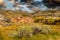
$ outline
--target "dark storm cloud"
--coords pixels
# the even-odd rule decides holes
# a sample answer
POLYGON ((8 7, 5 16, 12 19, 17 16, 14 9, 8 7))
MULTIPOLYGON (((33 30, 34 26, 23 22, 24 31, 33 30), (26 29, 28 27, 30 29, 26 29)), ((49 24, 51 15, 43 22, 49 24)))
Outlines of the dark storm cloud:
POLYGON ((60 5, 60 1, 58 0, 43 0, 44 5, 48 7, 48 8, 52 8, 59 7, 60 5))

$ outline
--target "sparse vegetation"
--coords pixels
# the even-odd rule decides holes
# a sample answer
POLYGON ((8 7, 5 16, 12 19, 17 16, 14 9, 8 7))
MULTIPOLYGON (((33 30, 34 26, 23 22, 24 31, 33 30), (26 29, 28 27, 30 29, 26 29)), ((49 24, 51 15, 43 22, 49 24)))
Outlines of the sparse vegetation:
MULTIPOLYGON (((0 20, 0 40, 60 40, 60 17, 57 15, 58 16, 52 16, 56 14, 56 12, 57 11, 54 11, 50 12, 52 11, 43 12, 41 11, 37 13, 33 14, 22 12, 16 11, 18 12, 14 11, 10 11, 0 10, 0 14, 2 14, 1 17, 1 19, 3 15, 4 16, 3 19, 5 20, 0 20), (57 25, 58 23, 59 25, 57 25)), ((60 13, 59 10, 57 13, 58 14, 60 13), (59 13, 58 13, 58 12, 59 12, 59 13)))

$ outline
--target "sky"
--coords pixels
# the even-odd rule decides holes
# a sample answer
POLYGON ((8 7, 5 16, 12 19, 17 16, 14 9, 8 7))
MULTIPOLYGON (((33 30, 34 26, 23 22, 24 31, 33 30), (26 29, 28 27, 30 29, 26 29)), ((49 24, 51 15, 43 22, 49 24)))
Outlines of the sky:
POLYGON ((7 0, 4 0, 6 7, 6 9, 12 9, 14 4, 11 2, 7 0))
MULTIPOLYGON (((14 5, 13 7, 14 3, 8 0, 0 0, 0 2, 4 1, 6 6, 5 10, 6 9, 9 10, 15 10, 15 9, 14 5)), ((41 4, 41 5, 37 7, 41 10, 44 10, 49 9, 45 6, 43 5, 45 4, 41 4)), ((24 7, 24 11, 25 9, 26 11, 30 10, 31 12, 31 10, 26 7, 24 7), (27 10, 27 9, 28 9, 28 10, 27 10)), ((42 2, 42 0, 35 0, 33 1, 38 1, 42 2)), ((17 1, 18 0, 14 0, 16 1, 19 2, 20 0, 17 1)))
MULTIPOLYGON (((32 9, 30 9, 28 7, 26 7, 26 5, 23 5, 21 4, 22 3, 21 0, 15 0, 16 2, 19 2, 21 6, 22 5, 21 7, 18 8, 17 7, 14 7, 14 2, 8 0, 0 0, 0 3, 4 2, 5 3, 5 8, 2 8, 6 10, 16 10, 16 9, 23 10, 23 11, 32 12, 32 9), (21 2, 21 3, 20 2, 21 2)), ((38 3, 37 1, 39 1, 41 3, 36 5, 39 10, 45 11, 45 10, 49 10, 50 8, 48 8, 47 6, 44 5, 44 3, 42 2, 42 0, 33 0, 38 3)), ((60 6, 57 8, 60 9, 60 6)), ((49 5, 49 4, 48 4, 49 5)))

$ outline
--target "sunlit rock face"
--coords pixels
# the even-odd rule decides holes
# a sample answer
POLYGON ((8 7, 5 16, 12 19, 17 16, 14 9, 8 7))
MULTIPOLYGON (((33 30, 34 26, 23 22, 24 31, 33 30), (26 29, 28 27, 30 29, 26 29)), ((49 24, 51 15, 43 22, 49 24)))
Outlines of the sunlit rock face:
POLYGON ((0 3, 4 2, 2 1, 4 0, 0 0, 0 3))
POLYGON ((3 1, 5 0, 0 0, 0 7, 1 9, 4 5, 4 2, 3 1))

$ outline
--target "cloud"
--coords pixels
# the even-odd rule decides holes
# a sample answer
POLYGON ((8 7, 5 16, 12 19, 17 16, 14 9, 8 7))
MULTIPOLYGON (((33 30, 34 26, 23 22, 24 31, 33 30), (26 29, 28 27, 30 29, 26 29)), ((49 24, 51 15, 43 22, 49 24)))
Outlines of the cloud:
MULTIPOLYGON (((18 9, 18 10, 27 11, 27 12, 32 12, 32 9, 30 9, 28 7, 26 7, 26 4, 25 5, 19 4, 19 5, 22 5, 21 7, 17 7, 18 6, 14 7, 15 4, 14 4, 14 2, 17 2, 20 3, 20 2, 22 3, 21 0, 16 0, 14 1, 12 0, 12 1, 9 1, 9 0, 0 0, 0 2, 3 2, 4 1, 5 2, 5 5, 6 7, 5 8, 6 10, 15 10, 18 9), (24 7, 23 7, 24 6, 24 7)), ((35 0, 37 2, 37 5, 36 5, 39 10, 42 10, 42 11, 50 9, 44 3, 43 0, 35 0), (38 2, 40 2, 38 3, 38 2)), ((35 4, 36 4, 36 3, 35 4)), ((17 4, 18 5, 18 4, 17 4)), ((33 5, 34 6, 34 5, 33 5)))

